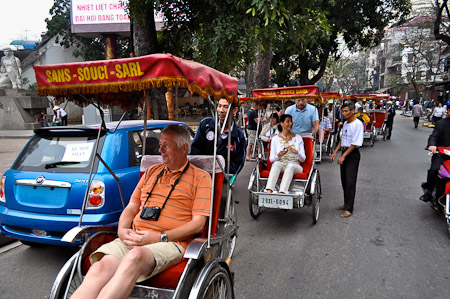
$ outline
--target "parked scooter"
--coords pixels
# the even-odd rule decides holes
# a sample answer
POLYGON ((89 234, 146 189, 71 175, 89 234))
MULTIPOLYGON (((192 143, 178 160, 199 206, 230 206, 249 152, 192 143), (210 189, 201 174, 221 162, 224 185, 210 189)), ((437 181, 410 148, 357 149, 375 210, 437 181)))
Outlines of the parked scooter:
MULTIPOLYGON (((443 195, 438 198, 432 201, 432 206, 435 210, 444 215, 446 219, 447 232, 450 239, 450 160, 445 160, 440 169, 438 175, 440 179, 444 180, 445 187, 445 191, 443 195)), ((443 155, 446 159, 450 158, 450 147, 442 147, 438 146, 437 149, 436 155, 443 155)), ((430 151, 429 154, 431 156, 433 155, 430 151)))

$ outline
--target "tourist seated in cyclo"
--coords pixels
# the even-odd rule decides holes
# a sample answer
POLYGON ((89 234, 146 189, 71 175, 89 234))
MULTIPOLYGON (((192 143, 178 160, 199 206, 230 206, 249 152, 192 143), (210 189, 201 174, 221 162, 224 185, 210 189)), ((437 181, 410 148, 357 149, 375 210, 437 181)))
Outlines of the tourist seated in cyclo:
POLYGON ((280 119, 280 123, 278 128, 279 134, 273 137, 270 146, 270 154, 269 158, 272 164, 266 187, 266 192, 272 193, 279 177, 280 173, 284 173, 280 184, 279 193, 287 193, 288 191, 294 175, 303 172, 303 167, 299 164, 306 159, 303 140, 299 134, 295 134, 291 132, 293 124, 291 115, 287 114, 283 114, 280 119))
POLYGON ((319 125, 319 139, 320 143, 322 143, 326 134, 330 134, 332 127, 332 125, 330 120, 328 117, 326 109, 324 112, 324 117, 322 117, 322 118, 319 125))
POLYGON ((366 129, 366 127, 370 122, 371 120, 369 116, 363 112, 363 107, 359 107, 358 109, 358 113, 356 114, 355 115, 356 118, 362 122, 363 122, 364 126, 364 129, 366 129))
POLYGON ((141 282, 182 261, 184 252, 186 248, 194 236, 202 232, 210 212, 211 177, 208 173, 189 163, 187 156, 190 145, 190 135, 186 129, 177 125, 168 125, 163 129, 159 143, 163 163, 150 166, 140 180, 120 218, 118 228, 118 238, 109 243, 103 245, 89 257, 92 265, 81 285, 71 298, 128 298, 136 282, 141 282))
POLYGON ((279 118, 278 113, 272 113, 270 116, 269 121, 263 127, 260 134, 260 138, 263 142, 265 148, 267 148, 271 139, 276 135, 278 135, 279 130, 278 132, 279 118))

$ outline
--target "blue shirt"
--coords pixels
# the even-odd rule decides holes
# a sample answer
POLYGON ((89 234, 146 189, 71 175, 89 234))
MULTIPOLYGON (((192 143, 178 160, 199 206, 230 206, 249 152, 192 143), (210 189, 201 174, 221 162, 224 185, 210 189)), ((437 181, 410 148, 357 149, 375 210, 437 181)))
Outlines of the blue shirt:
POLYGON ((296 134, 305 133, 312 133, 313 127, 313 121, 319 121, 318 112, 316 108, 312 104, 307 104, 304 110, 297 109, 297 105, 292 105, 286 109, 285 114, 291 115, 293 120, 293 127, 291 132, 296 134))

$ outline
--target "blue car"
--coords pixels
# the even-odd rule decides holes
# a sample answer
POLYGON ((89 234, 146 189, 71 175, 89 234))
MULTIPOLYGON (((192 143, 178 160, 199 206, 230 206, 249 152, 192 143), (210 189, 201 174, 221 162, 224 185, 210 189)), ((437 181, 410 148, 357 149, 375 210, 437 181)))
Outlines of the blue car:
MULTIPOLYGON (((79 245, 82 240, 72 244, 60 241, 64 234, 72 228, 78 225, 94 153, 99 126, 82 126, 56 127, 37 129, 12 166, 0 179, 0 220, 1 234, 16 239, 30 246, 42 244, 73 246, 79 245)), ((187 125, 181 122, 165 121, 148 121, 146 137, 142 134, 144 125, 142 121, 123 121, 114 134, 103 129, 97 151, 108 166, 120 180, 125 203, 127 204, 139 178, 142 143, 146 142, 146 154, 159 154, 159 139, 163 128, 169 124, 187 125)), ((118 183, 103 164, 96 159, 94 164, 92 179, 82 225, 98 225, 105 226, 117 224, 123 208, 118 183)), ((110 132, 118 125, 114 123, 106 123, 110 132)))

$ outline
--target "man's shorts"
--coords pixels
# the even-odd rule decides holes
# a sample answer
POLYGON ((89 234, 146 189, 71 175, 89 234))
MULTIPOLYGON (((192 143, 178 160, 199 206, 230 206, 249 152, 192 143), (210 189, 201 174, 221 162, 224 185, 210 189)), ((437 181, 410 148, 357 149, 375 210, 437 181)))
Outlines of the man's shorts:
MULTIPOLYGON (((154 271, 150 274, 145 276, 143 275, 139 276, 136 282, 142 282, 172 266, 178 264, 183 260, 184 248, 180 245, 174 242, 159 242, 143 246, 149 249, 153 253, 156 263, 154 271)), ((118 238, 98 248, 95 252, 91 254, 90 259, 91 264, 92 264, 100 260, 105 255, 112 255, 122 260, 123 258, 129 251, 125 244, 118 238)))
POLYGON ((255 144, 256 136, 256 130, 247 130, 248 136, 248 141, 247 139, 248 145, 253 145, 255 144))

